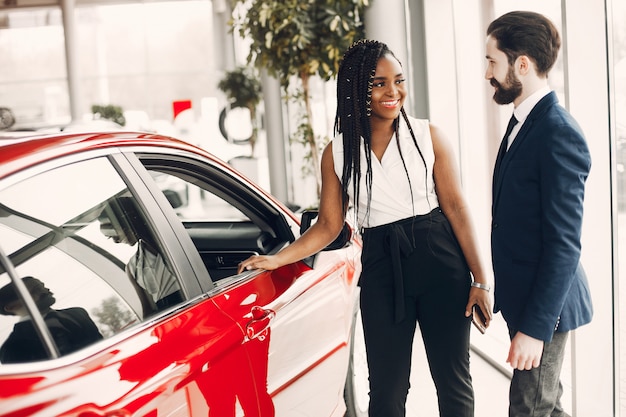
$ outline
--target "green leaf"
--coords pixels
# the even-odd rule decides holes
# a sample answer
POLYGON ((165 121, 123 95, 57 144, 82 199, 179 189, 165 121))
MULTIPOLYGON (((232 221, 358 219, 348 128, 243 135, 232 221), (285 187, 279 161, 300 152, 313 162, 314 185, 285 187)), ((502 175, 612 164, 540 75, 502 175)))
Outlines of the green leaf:
MULTIPOLYGON (((355 40, 365 37, 364 23, 361 19, 369 5, 369 0, 231 0, 237 15, 231 20, 233 30, 237 30, 240 35, 250 41, 250 49, 247 59, 248 63, 258 68, 266 69, 270 75, 277 77, 287 93, 291 81, 303 88, 303 95, 298 99, 305 109, 308 98, 308 78, 312 75, 318 75, 327 80, 336 76, 342 54, 355 40)), ((311 125, 311 115, 305 114, 306 129, 299 129, 295 134, 305 143, 313 143, 317 140, 311 125)), ((317 152, 314 152, 311 159, 317 159, 317 152)))

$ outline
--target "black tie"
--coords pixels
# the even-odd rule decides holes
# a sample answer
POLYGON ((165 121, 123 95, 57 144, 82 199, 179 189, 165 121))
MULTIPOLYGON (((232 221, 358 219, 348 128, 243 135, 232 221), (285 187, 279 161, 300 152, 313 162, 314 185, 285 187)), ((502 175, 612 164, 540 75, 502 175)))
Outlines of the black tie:
POLYGON ((508 123, 505 134, 502 140, 498 153, 496 160, 494 172, 497 175, 503 158, 507 150, 508 144, 508 139, 514 127, 518 122, 514 115, 512 115, 508 123))
POLYGON ((513 129, 518 122, 514 115, 512 115, 509 121, 504 135, 503 142, 505 143, 504 147, 505 153, 508 146, 508 139, 513 129))

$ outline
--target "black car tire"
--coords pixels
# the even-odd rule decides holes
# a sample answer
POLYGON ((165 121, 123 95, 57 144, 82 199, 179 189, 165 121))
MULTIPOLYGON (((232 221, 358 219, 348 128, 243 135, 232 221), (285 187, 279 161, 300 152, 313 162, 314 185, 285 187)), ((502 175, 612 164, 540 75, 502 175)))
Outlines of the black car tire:
POLYGON ((356 303, 350 341, 350 357, 347 376, 344 391, 344 397, 346 405, 346 410, 345 417, 367 417, 369 409, 369 394, 368 371, 359 302, 356 303))

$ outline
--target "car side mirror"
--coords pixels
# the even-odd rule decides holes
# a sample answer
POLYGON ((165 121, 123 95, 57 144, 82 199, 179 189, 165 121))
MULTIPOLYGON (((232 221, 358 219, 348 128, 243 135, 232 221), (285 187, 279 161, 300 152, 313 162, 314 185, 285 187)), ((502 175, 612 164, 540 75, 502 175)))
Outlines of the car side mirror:
POLYGON ((176 209, 182 206, 183 204, 182 198, 180 196, 177 192, 172 190, 167 189, 163 191, 163 192, 169 203, 171 204, 172 208, 176 209))
MULTIPOLYGON (((342 229, 336 239, 323 249, 324 251, 335 250, 340 249, 346 246, 350 240, 352 236, 352 230, 348 224, 344 222, 342 229)), ((314 219, 316 219, 319 213, 318 210, 306 210, 302 212, 300 228, 300 233, 301 235, 309 229, 314 219)))

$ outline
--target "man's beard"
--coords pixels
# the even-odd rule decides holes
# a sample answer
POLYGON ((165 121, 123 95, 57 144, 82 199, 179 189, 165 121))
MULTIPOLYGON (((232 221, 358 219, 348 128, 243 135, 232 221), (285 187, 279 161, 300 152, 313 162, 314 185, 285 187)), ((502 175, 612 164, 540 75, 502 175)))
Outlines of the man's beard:
POLYGON ((494 100, 497 104, 504 105, 512 103, 515 99, 521 95, 523 86, 520 81, 516 77, 512 65, 507 73, 505 81, 506 86, 500 83, 494 78, 490 78, 490 84, 496 88, 493 97, 494 100))

